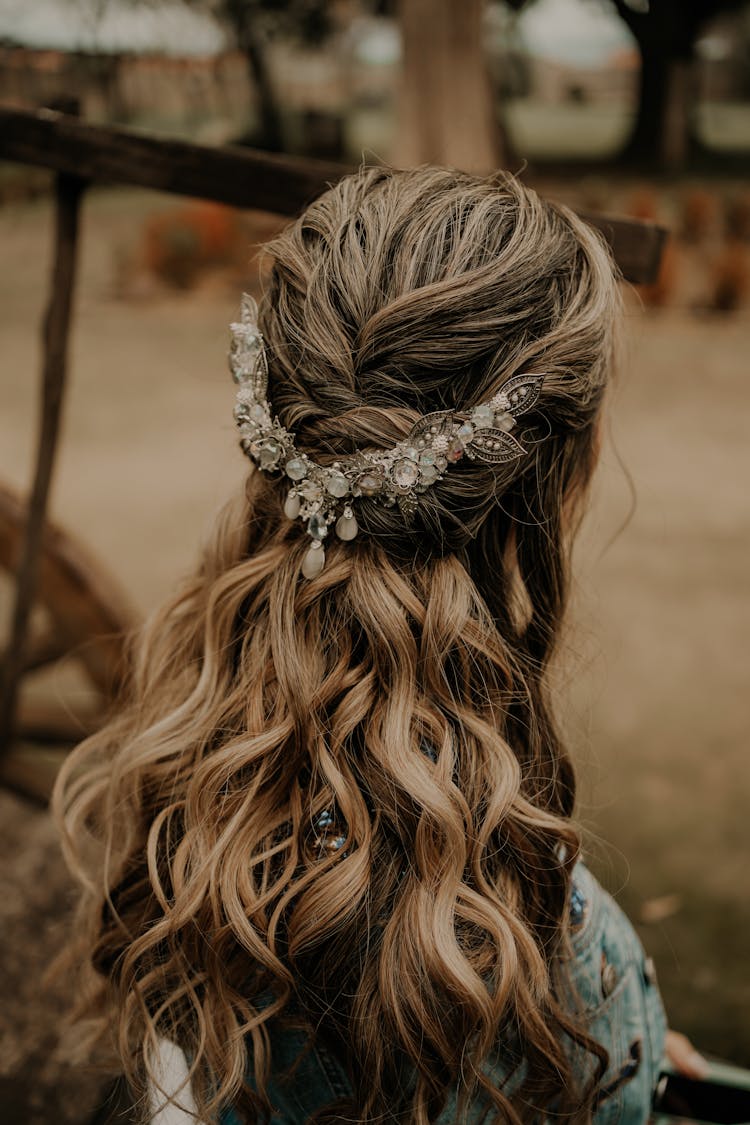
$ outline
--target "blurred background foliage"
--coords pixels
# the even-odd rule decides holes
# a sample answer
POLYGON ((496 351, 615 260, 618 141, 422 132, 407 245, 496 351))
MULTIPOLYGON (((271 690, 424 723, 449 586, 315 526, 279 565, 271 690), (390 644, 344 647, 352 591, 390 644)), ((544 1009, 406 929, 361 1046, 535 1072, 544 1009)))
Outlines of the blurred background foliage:
POLYGON ((453 149, 463 152, 470 144, 477 167, 520 161, 610 162, 669 170, 745 168, 750 151, 747 106, 750 95, 750 6, 742 0, 441 0, 123 0, 0 0, 0 98, 7 104, 40 104, 61 94, 79 97, 85 118, 155 128, 215 141, 246 140, 262 148, 357 159, 364 148, 390 160, 396 152, 454 164, 453 149), (447 89, 456 108, 442 124, 447 89))

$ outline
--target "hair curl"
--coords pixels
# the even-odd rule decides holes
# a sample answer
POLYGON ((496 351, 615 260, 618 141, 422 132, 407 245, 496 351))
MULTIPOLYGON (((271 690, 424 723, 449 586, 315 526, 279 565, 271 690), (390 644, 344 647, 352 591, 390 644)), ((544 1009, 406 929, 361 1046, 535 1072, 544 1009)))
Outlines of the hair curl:
POLYGON ((302 1017, 311 1037, 335 1043, 351 1077, 353 1095, 320 1112, 321 1120, 433 1122, 455 1088, 462 1108, 479 1098, 493 1121, 523 1122, 547 1107, 589 1120, 597 1078, 573 1066, 565 1040, 585 1046, 601 1073, 607 1053, 586 1037, 559 999, 570 875, 580 845, 573 821, 574 774, 550 712, 544 683, 566 603, 571 529, 595 461, 598 411, 611 367, 617 296, 613 264, 599 236, 566 209, 543 201, 509 175, 483 180, 439 169, 397 172, 380 168, 360 171, 328 191, 270 246, 274 267, 260 313, 270 361, 269 397, 281 421, 318 461, 401 440, 421 413, 485 402, 512 376, 527 370, 547 373, 538 408, 524 418, 525 458, 505 466, 463 461, 420 497, 414 528, 406 528, 398 511, 361 499, 357 540, 329 543, 325 570, 312 581, 297 580, 307 539, 282 513, 285 490, 278 481, 252 469, 242 498, 225 509, 198 573, 145 626, 134 649, 126 701, 105 728, 79 746, 61 773, 54 797, 69 861, 83 887, 79 933, 92 986, 87 1007, 108 1014, 133 1087, 143 1093, 156 1034, 173 1038, 187 1051, 198 1108, 208 1117, 234 1102, 251 1122, 269 1117, 270 1020, 302 1017), (521 1093, 508 1096, 489 1079, 485 1066, 502 1037, 528 1064, 521 1093), (321 853, 315 820, 329 809, 345 846, 321 853))

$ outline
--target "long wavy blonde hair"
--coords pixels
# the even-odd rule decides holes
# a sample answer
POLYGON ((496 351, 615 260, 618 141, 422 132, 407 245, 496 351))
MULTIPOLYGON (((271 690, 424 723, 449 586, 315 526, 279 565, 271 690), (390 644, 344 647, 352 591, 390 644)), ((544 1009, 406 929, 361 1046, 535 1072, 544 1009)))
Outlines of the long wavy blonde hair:
POLYGON ((146 623, 134 646, 126 695, 112 721, 75 751, 60 775, 54 798, 69 863, 82 886, 77 952, 88 978, 84 1008, 107 1019, 136 1094, 145 1090, 156 1035, 174 1039, 188 1054, 197 1109, 209 1120, 230 1103, 250 1122, 268 1119, 271 1021, 301 1020, 311 1040, 334 1044, 351 1078, 353 1094, 321 1110, 315 1120, 432 1123, 455 1090, 461 1110, 480 1101, 493 1121, 527 1122, 546 1107, 588 1121, 607 1053, 586 1036, 562 1000, 570 874, 580 846, 573 821, 574 773, 550 713, 545 681, 567 598, 569 542, 596 457, 597 418, 610 370, 618 300, 613 263, 600 237, 565 208, 545 202, 510 175, 481 179, 439 169, 398 172, 380 168, 360 171, 329 190, 269 247, 274 266, 260 312, 270 360, 269 398, 281 421, 319 462, 402 439, 420 414, 487 401, 513 374, 547 372, 539 408, 525 418, 526 457, 505 466, 463 461, 420 497, 414 527, 407 529, 398 511, 361 499, 357 540, 328 543, 326 568, 311 582, 298 577, 308 543, 302 526, 283 517, 284 481, 251 469, 242 496, 223 511, 198 573, 146 623), (524 1086, 512 1097, 492 1082, 487 1065, 499 1042, 526 1065, 524 1086), (326 847, 319 825, 323 813, 342 846, 326 847), (581 1046, 592 1068, 574 1064, 565 1043, 581 1046))

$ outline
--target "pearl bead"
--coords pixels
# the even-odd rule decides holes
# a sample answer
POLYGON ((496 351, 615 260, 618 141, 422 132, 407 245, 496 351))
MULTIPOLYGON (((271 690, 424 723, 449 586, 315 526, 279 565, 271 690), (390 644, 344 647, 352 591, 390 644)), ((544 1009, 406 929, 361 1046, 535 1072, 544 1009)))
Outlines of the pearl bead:
POLYGON ((356 537, 359 529, 356 519, 353 514, 347 514, 346 510, 343 515, 338 518, 335 527, 336 534, 342 540, 349 541, 356 537))
POLYGON ((299 495, 293 490, 291 490, 287 498, 284 507, 284 512, 288 519, 295 519, 299 514, 301 506, 301 500, 299 495))

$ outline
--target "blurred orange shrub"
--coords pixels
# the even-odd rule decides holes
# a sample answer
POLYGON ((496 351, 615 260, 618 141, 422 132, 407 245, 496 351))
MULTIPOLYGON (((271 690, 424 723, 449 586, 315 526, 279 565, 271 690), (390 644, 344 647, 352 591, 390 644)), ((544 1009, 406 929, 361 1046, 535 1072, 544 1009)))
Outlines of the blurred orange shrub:
POLYGON ((742 305, 750 287, 750 267, 746 248, 739 239, 728 239, 722 248, 714 265, 713 271, 710 307, 717 312, 732 312, 742 305))
POLYGON ((745 241, 750 241, 750 192, 746 192, 729 200, 726 209, 726 230, 729 238, 745 241))
POLYGON ((698 243, 706 238, 715 227, 719 210, 719 201, 715 192, 703 189, 695 188, 687 192, 682 205, 682 214, 681 233, 684 240, 690 243, 698 243))
MULTIPOLYGON (((676 241, 671 233, 664 246, 658 277, 655 282, 649 285, 641 285, 636 287, 645 306, 653 308, 664 307, 670 303, 674 294, 679 268, 676 241)), ((633 193, 627 205, 627 213, 634 218, 652 222, 660 221, 660 210, 659 201, 656 191, 649 187, 642 187, 633 193)))
POLYGON ((238 214, 230 208, 211 202, 197 201, 155 215, 148 219, 145 227, 143 257, 146 268, 155 276, 170 286, 186 290, 194 285, 202 272, 209 268, 220 266, 236 266, 247 257, 247 238, 238 214))

